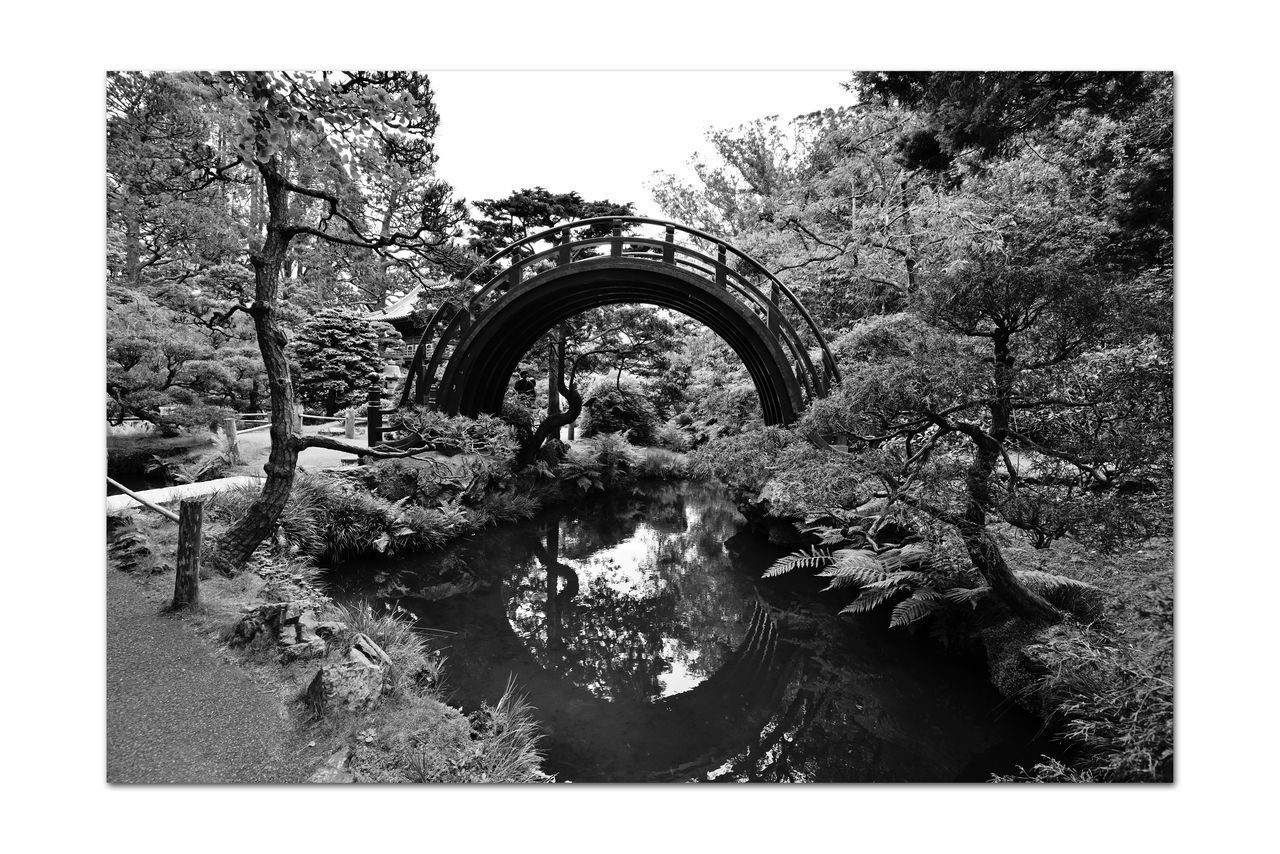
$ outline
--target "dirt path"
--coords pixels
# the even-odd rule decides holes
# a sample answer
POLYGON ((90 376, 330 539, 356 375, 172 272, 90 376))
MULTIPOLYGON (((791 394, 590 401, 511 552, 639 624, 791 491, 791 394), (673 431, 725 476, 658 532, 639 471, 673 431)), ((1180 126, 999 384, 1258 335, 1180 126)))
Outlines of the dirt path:
POLYGON ((107 782, 114 783, 281 783, 305 780, 315 762, 294 755, 292 737, 273 687, 256 683, 247 670, 219 659, 213 646, 199 637, 182 617, 161 613, 163 596, 146 589, 116 569, 107 568, 107 782))

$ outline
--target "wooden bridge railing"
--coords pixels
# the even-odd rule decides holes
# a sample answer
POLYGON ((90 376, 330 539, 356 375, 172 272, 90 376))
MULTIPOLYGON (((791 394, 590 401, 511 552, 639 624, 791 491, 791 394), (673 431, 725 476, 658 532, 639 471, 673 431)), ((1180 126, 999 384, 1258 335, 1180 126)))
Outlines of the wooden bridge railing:
POLYGON ((715 235, 677 223, 645 217, 599 217, 561 225, 519 240, 486 259, 464 278, 465 282, 483 271, 491 271, 490 278, 461 304, 446 303, 437 310, 420 340, 402 388, 400 404, 428 402, 448 347, 463 336, 473 320, 494 300, 522 282, 527 275, 593 258, 606 257, 642 259, 686 269, 734 294, 765 321, 767 329, 784 344, 805 394, 811 399, 825 394, 840 377, 838 366, 816 322, 793 292, 754 258, 715 235), (629 231, 660 226, 661 236, 653 237, 629 231), (431 359, 426 360, 426 348, 434 341, 431 359), (815 365, 810 350, 816 350, 821 368, 815 365))

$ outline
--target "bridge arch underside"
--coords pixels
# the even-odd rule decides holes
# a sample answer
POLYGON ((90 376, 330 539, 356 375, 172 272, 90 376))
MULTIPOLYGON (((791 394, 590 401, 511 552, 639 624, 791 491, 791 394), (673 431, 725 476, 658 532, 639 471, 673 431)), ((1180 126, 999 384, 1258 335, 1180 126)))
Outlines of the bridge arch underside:
POLYGON ((437 405, 448 414, 478 415, 499 413, 509 379, 521 360, 542 335, 562 321, 596 307, 626 303, 649 304, 677 311, 703 324, 720 336, 743 362, 754 383, 766 424, 779 425, 794 422, 804 407, 801 388, 781 342, 769 332, 765 322, 743 302, 719 286, 685 270, 651 262, 604 258, 545 271, 506 293, 480 315, 458 343, 441 380, 437 405))

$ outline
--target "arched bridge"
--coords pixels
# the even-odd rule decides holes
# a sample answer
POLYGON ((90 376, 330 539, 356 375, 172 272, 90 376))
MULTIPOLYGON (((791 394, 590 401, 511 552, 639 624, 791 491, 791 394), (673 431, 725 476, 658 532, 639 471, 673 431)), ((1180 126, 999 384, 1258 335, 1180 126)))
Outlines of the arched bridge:
POLYGON ((640 303, 672 309, 706 325, 728 343, 747 368, 760 399, 766 424, 786 424, 795 420, 811 399, 824 396, 840 373, 816 322, 791 290, 753 258, 711 234, 673 222, 641 217, 604 217, 573 222, 521 239, 489 258, 467 277, 471 295, 443 304, 431 318, 414 355, 399 404, 430 404, 448 414, 499 413, 511 374, 538 339, 561 322, 584 311, 611 304, 640 303))

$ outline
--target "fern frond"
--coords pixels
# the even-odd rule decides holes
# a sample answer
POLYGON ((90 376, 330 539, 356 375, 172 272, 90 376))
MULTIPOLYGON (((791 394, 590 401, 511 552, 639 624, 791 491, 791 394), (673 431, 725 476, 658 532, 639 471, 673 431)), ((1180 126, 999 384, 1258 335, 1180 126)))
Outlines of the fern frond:
POLYGON ((856 614, 869 612, 888 601, 901 592, 901 587, 895 587, 875 589, 866 588, 855 600, 844 607, 840 613, 856 614))
POLYGON ((1100 592, 1098 588, 1093 585, 1067 577, 1037 570, 1015 570, 1015 575, 1029 588, 1041 596, 1049 597, 1066 593, 1093 592, 1100 592))
POLYGON ((818 547, 814 547, 807 552, 803 550, 783 557, 778 560, 763 574, 762 578, 773 578, 798 569, 816 570, 828 566, 832 560, 830 553, 818 547))
POLYGON ((840 529, 824 525, 820 525, 805 529, 806 531, 818 537, 821 545, 836 545, 847 540, 844 532, 840 529))
POLYGON ((943 592, 943 597, 948 601, 962 605, 968 605, 976 610, 979 601, 991 591, 986 585, 973 588, 950 588, 943 592))
POLYGON ((818 575, 832 579, 826 590, 831 590, 870 584, 882 580, 885 576, 880 561, 874 553, 860 549, 840 549, 832 554, 833 564, 818 575))
POLYGON ((911 596, 896 605, 893 610, 890 622, 890 628, 906 627, 922 619, 937 610, 943 604, 943 598, 931 588, 923 587, 914 591, 911 596))
POLYGON ((878 556, 888 571, 897 571, 910 566, 920 566, 924 568, 931 569, 937 561, 937 556, 933 548, 926 544, 918 543, 912 543, 881 552, 878 556))

